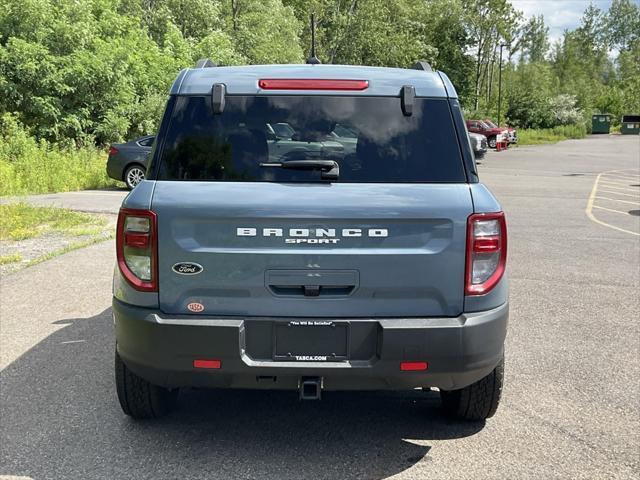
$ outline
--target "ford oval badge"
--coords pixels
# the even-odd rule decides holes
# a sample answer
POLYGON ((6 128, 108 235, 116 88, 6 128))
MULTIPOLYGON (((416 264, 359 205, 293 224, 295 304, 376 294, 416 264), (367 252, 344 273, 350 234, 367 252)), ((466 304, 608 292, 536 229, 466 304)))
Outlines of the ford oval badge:
POLYGON ((190 262, 180 262, 173 265, 172 270, 176 273, 182 275, 195 275, 200 273, 203 271, 203 267, 199 264, 190 262))

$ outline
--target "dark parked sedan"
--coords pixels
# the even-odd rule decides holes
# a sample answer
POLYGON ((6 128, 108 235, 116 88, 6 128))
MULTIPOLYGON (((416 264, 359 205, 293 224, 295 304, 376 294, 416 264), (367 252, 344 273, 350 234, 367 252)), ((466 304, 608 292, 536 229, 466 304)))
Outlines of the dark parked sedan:
POLYGON ((147 135, 125 143, 119 144, 113 144, 110 149, 107 164, 107 173, 109 177, 125 182, 127 188, 132 189, 144 179, 148 163, 149 155, 156 135, 147 135))

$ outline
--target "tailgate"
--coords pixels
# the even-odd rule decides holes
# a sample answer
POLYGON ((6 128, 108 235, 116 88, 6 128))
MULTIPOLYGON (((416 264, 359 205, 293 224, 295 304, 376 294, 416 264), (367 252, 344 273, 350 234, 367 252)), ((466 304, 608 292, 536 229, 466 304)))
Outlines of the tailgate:
POLYGON ((466 222, 473 209, 468 184, 312 184, 193 182, 157 181, 151 206, 158 216, 159 254, 159 295, 161 311, 172 314, 191 314, 186 305, 197 302, 203 306, 201 315, 272 316, 287 317, 367 317, 458 316, 463 310, 466 230, 466 222))

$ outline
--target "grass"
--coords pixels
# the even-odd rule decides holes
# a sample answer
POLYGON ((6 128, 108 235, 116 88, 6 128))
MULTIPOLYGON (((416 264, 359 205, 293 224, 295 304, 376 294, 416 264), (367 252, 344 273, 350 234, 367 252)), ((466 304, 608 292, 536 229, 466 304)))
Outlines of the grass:
POLYGON ((586 128, 582 125, 568 125, 566 126, 560 126, 549 129, 530 129, 518 130, 518 145, 533 145, 555 143, 563 140, 584 138, 587 133, 586 128))
MULTIPOLYGON (((82 248, 114 238, 116 236, 112 233, 104 236, 98 236, 70 244, 60 249, 49 252, 30 260, 18 268, 26 268, 43 262, 72 251, 82 248)), ((0 257, 0 265, 7 265, 22 262, 22 256, 18 253, 17 253, 0 257)))
POLYGON ((14 157, 11 161, 7 159, 7 145, 0 140, 0 196, 72 191, 103 188, 117 186, 118 182, 107 177, 106 172, 106 154, 100 151, 87 149, 65 150, 41 144, 34 148, 30 148, 28 152, 22 152, 19 157, 14 157))
POLYGON ((22 256, 18 253, 8 255, 0 256, 0 266, 2 265, 6 265, 12 263, 16 263, 22 261, 22 256))
POLYGON ((38 142, 23 129, 14 123, 0 121, 0 196, 72 191, 110 187, 119 184, 114 180, 108 178, 105 171, 107 154, 95 148, 65 148, 42 141, 38 142))
POLYGON ((107 236, 100 236, 73 243, 62 248, 45 254, 31 260, 24 266, 27 267, 32 266, 43 262, 69 252, 111 239, 115 238, 115 235, 112 233, 107 236))
POLYGON ((106 225, 106 220, 92 215, 61 208, 32 206, 24 203, 0 204, 0 240, 22 240, 36 237, 48 232, 54 231, 74 236, 91 235, 101 233, 106 225))

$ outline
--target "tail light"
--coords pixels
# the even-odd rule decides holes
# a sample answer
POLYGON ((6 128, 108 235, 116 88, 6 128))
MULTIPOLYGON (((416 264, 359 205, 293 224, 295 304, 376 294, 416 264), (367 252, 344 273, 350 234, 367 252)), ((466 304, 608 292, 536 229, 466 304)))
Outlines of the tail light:
POLYGON ((474 214, 468 218, 467 229, 466 274, 465 295, 480 295, 488 293, 501 279, 505 271, 507 252, 507 234, 505 217, 503 212, 492 213, 474 214))
POLYGON ((119 270, 131 286, 137 290, 149 292, 156 292, 158 288, 157 255, 157 220, 156 215, 153 211, 121 208, 119 213, 117 225, 116 240, 117 259, 119 270))
POLYGON ((112 156, 118 153, 119 151, 118 149, 112 146, 111 146, 108 153, 109 156, 112 156))

